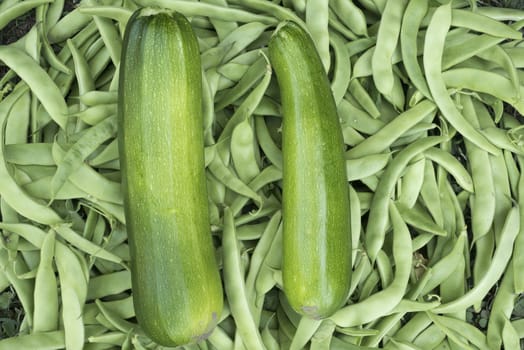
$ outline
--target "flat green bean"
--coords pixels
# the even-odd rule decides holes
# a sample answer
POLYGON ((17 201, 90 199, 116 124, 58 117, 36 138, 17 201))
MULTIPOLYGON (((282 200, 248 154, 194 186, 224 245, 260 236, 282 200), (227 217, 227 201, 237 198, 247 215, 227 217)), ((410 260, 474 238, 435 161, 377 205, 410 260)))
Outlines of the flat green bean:
POLYGON ((351 72, 350 57, 348 52, 344 45, 346 41, 341 36, 336 33, 330 33, 329 38, 333 51, 335 60, 333 78, 331 82, 331 87, 335 101, 337 105, 341 101, 349 86, 351 77, 351 72))
POLYGON ((371 62, 373 79, 375 85, 380 92, 387 97, 392 95, 394 83, 394 76, 392 64, 393 54, 397 45, 401 25, 402 15, 407 4, 407 0, 387 2, 383 11, 377 35, 377 42, 373 53, 371 62))
POLYGON ((43 332, 35 334, 31 334, 21 335, 0 340, 0 350, 25 349, 45 349, 49 350, 56 349, 63 349, 65 345, 64 330, 57 330, 59 331, 43 332))
POLYGON ((385 125, 378 131, 355 146, 346 152, 346 158, 357 158, 369 154, 380 153, 387 149, 393 142, 417 124, 436 111, 436 107, 430 100, 424 100, 415 106, 400 114, 390 122, 385 125))
POLYGON ((419 160, 412 161, 412 163, 408 165, 401 179, 399 195, 398 196, 398 202, 407 207, 410 208, 414 206, 420 194, 424 177, 420 175, 424 173, 424 169, 426 161, 422 156, 419 160))
POLYGON ((462 187, 465 190, 472 193, 474 192, 473 182, 471 177, 469 173, 459 161, 456 157, 445 151, 439 148, 433 147, 428 149, 424 152, 424 156, 428 159, 434 162, 443 168, 457 181, 458 185, 462 187))
POLYGON ((377 253, 383 245, 388 221, 388 217, 386 214, 391 194, 395 185, 404 169, 412 158, 429 148, 445 140, 448 136, 434 136, 423 139, 421 139, 406 147, 396 155, 387 167, 381 177, 372 199, 366 231, 365 243, 366 251, 373 262, 377 253))
POLYGON ((510 318, 515 305, 517 295, 514 290, 514 265, 512 259, 508 264, 508 266, 501 281, 498 286, 490 311, 490 316, 488 322, 486 337, 488 346, 493 349, 497 348, 501 348, 504 336, 503 331, 506 326, 506 321, 510 318))
MULTIPOLYGON (((73 173, 81 167, 84 160, 100 146, 104 142, 115 135, 117 126, 116 119, 110 117, 91 127, 74 143, 60 160, 56 162, 57 164, 57 169, 52 181, 51 193, 52 195, 56 194, 61 187, 70 176, 73 173)), ((56 161, 59 157, 57 152, 53 155, 56 161)), ((54 149, 58 151, 58 143, 54 149)))
POLYGON ((386 167, 391 157, 391 155, 387 153, 380 153, 376 154, 372 154, 358 158, 346 159, 346 167, 347 177, 348 181, 353 181, 361 179, 372 175, 377 173, 386 167))
POLYGON ((25 1, 21 1, 14 4, 0 11, 0 30, 1 30, 12 21, 23 15, 34 8, 39 6, 45 4, 52 2, 52 0, 27 0, 25 1))
MULTIPOLYGON (((5 201, 14 209, 19 213, 37 222, 48 224, 58 223, 62 221, 61 217, 52 209, 42 204, 23 191, 13 178, 8 168, 4 155, 4 132, 0 133, 0 143, 1 147, 0 156, 0 176, 4 179, 0 183, 0 193, 5 201)), ((25 86, 20 85, 20 88, 13 92, 5 99, 0 104, 0 129, 4 131, 7 116, 14 103, 26 90, 25 86)))
POLYGON ((442 54, 446 35, 449 30, 451 23, 451 7, 448 3, 437 8, 432 17, 428 27, 424 43, 424 53, 423 60, 426 77, 429 88, 435 102, 446 119, 456 130, 473 143, 485 150, 493 154, 501 152, 483 136, 469 123, 463 117, 447 93, 445 82, 442 73, 442 54))
POLYGON ((406 72, 414 86, 427 98, 431 99, 431 95, 420 66, 417 59, 418 51, 417 44, 417 34, 419 31, 422 20, 427 12, 428 6, 428 2, 424 0, 411 0, 406 7, 403 17, 400 33, 400 44, 404 68, 406 69, 406 72))
POLYGON ((404 222, 394 204, 388 200, 389 210, 393 227, 393 259, 395 263, 395 276, 389 286, 373 294, 364 300, 355 304, 349 305, 338 310, 330 319, 334 321, 338 326, 344 327, 348 327, 366 324, 379 318, 385 315, 397 305, 401 300, 405 293, 408 282, 411 269, 412 259, 411 237, 408 228, 404 222))
POLYGON ((512 80, 496 73, 472 68, 454 68, 442 73, 442 78, 447 87, 463 89, 489 94, 510 104, 520 113, 524 113, 524 100, 519 96, 524 96, 524 87, 520 86, 518 91, 515 88, 512 80))
POLYGON ((25 81, 56 123, 64 129, 67 117, 67 106, 61 93, 55 83, 39 65, 29 56, 22 50, 6 46, 0 46, 0 61, 2 61, 14 71, 15 71, 20 78, 25 81))
POLYGON ((34 305, 33 328, 33 332, 44 332, 57 330, 59 317, 59 307, 57 283, 53 267, 53 263, 55 240, 55 233, 52 231, 45 236, 40 253, 40 260, 35 280, 34 305))
POLYGON ((452 23, 454 26, 463 27, 479 32, 501 37, 508 39, 515 39, 517 40, 522 39, 522 33, 508 25, 500 21, 497 21, 480 13, 461 9, 452 9, 452 23))
POLYGON ((359 36, 368 36, 366 18, 364 13, 361 8, 355 5, 352 0, 336 0, 329 3, 335 13, 337 13, 341 21, 353 32, 359 36))
POLYGON ((305 22, 309 32, 315 44, 318 53, 324 66, 325 71, 328 72, 330 67, 331 62, 329 48, 329 34, 328 30, 329 8, 329 2, 318 0, 309 0, 306 2, 305 15, 305 22))
POLYGON ((235 224, 230 209, 226 207, 224 211, 224 227, 222 241, 222 246, 224 250, 224 270, 223 268, 225 289, 231 312, 236 322, 238 332, 244 344, 250 349, 265 349, 261 337, 249 308, 249 304, 246 293, 244 280, 240 277, 243 275, 241 267, 239 250, 235 232, 235 224))
POLYGON ((512 254, 507 254, 513 250, 513 244, 518 233, 520 224, 519 219, 519 211, 518 207, 512 207, 506 218, 501 234, 500 241, 493 256, 492 262, 485 274, 473 288, 468 291, 462 296, 452 301, 445 303, 433 310, 436 313, 451 313, 463 310, 477 301, 483 298, 496 281, 501 277, 506 267, 512 254))
POLYGON ((85 265, 73 251, 62 243, 57 242, 55 246, 55 260, 60 281, 62 306, 61 311, 64 324, 65 338, 66 349, 82 349, 85 337, 85 331, 82 319, 82 309, 84 304, 87 291, 88 273, 85 269, 85 265))

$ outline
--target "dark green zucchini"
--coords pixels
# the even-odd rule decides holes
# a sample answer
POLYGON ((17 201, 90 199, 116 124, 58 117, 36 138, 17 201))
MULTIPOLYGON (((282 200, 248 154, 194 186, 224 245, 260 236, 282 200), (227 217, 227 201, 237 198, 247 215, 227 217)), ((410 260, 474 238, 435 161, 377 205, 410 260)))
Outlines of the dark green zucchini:
POLYGON ((178 13, 145 8, 135 12, 128 22, 125 34, 119 80, 119 146, 124 195, 125 214, 131 257, 132 289, 136 314, 139 324, 150 338, 161 345, 172 346, 201 341, 207 337, 217 324, 223 305, 223 293, 210 230, 204 161, 203 122, 201 107, 201 68, 198 44, 190 24, 184 16, 178 13))
POLYGON ((300 314, 317 319, 328 317, 346 302, 349 292, 351 268, 351 245, 348 184, 345 165, 343 137, 335 103, 327 76, 313 41, 307 32, 294 22, 285 22, 278 26, 269 43, 269 58, 279 85, 283 117, 282 136, 283 168, 283 258, 282 267, 284 292, 291 306, 300 314))

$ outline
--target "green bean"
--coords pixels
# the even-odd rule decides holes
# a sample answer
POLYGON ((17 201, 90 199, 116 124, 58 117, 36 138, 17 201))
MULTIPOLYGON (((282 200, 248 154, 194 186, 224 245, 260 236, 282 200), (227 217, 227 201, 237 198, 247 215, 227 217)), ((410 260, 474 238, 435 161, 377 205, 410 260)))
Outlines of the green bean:
POLYGON ((386 167, 391 157, 391 155, 387 153, 379 153, 377 154, 372 154, 358 158, 348 159, 346 161, 346 165, 347 177, 348 181, 353 181, 367 177, 377 173, 386 167))
POLYGON ((382 288, 386 288, 391 282, 393 278, 393 271, 391 263, 389 259, 388 254, 381 249, 378 253, 376 259, 376 265, 377 269, 380 279, 382 288))
POLYGON ((358 296, 358 303, 353 305, 355 305, 362 302, 378 291, 380 287, 379 282, 380 284, 380 276, 377 270, 372 270, 366 277, 363 282, 359 289, 360 292, 358 296))
MULTIPOLYGON (((245 281, 246 295, 252 299, 255 299, 255 282, 266 256, 267 255, 276 236, 282 229, 280 224, 281 220, 281 212, 277 211, 271 218, 264 230, 261 237, 257 243, 250 260, 249 270, 248 270, 245 281)), ((255 321, 256 323, 259 316, 260 310, 258 310, 256 316, 255 321)), ((238 229, 237 231, 237 238, 238 236, 238 229)))
MULTIPOLYGON (((473 285, 477 285, 486 274, 492 261, 492 257, 495 246, 495 236, 492 227, 487 233, 475 241, 475 252, 476 256, 482 256, 484 259, 475 259, 474 264, 472 269, 473 279, 473 285)), ((481 308, 481 302, 480 300, 473 304, 473 308, 479 312, 481 308)))
POLYGON ((473 182, 469 173, 458 160, 454 156, 447 152, 441 149, 434 147, 428 149, 424 152, 424 156, 428 159, 436 163, 446 170, 457 182, 459 186, 460 186, 465 190, 472 193, 474 192, 473 182))
POLYGON ((221 182, 227 187, 233 191, 246 197, 254 200, 260 207, 262 204, 262 197, 253 190, 241 180, 233 173, 231 169, 226 166, 223 161, 219 154, 215 154, 209 165, 209 171, 221 182))
POLYGON ((16 101, 11 110, 10 116, 7 120, 5 128, 5 145, 14 144, 21 144, 27 142, 27 136, 29 128, 31 116, 30 114, 31 98, 31 93, 27 91, 16 101))
POLYGON ((20 17, 34 8, 52 2, 51 0, 27 0, 25 1, 21 1, 14 4, 0 11, 0 30, 1 30, 12 21, 20 17))
POLYGON ((331 87, 336 104, 338 105, 343 98, 349 86, 351 77, 351 72, 350 57, 348 52, 344 45, 346 41, 341 36, 333 32, 329 34, 329 38, 333 51, 335 60, 333 78, 331 81, 331 87))
POLYGON ((367 154, 380 153, 387 149, 392 143, 406 132, 412 128, 431 114, 434 113, 436 108, 434 104, 428 100, 424 100, 410 109, 400 114, 390 122, 385 125, 378 131, 345 153, 347 158, 358 158, 367 154))
POLYGON ((325 71, 328 72, 330 67, 331 62, 329 48, 329 34, 328 30, 329 8, 329 3, 321 0, 309 0, 306 2, 305 13, 305 23, 310 34, 315 44, 315 46, 323 64, 325 71))
MULTIPOLYGON (((57 170, 52 181, 51 193, 53 197, 69 177, 73 173, 80 168, 86 158, 97 148, 104 142, 114 135, 116 131, 116 117, 114 118, 108 118, 92 127, 85 132, 66 153, 60 161, 57 161, 57 170)), ((55 160, 57 157, 55 154, 54 156, 55 160)))
POLYGON ((103 17, 114 20, 118 22, 122 25, 125 26, 132 14, 132 12, 130 9, 117 6, 93 6, 83 6, 78 8, 80 13, 87 15, 103 17))
MULTIPOLYGON (((0 176, 4 179, 0 183, 0 193, 5 201, 19 213, 37 222, 48 224, 56 223, 62 221, 59 215, 52 209, 41 204, 22 190, 13 178, 8 169, 4 156, 4 134, 0 132, 0 143, 1 147, 0 156, 0 176)), ((12 106, 26 89, 24 86, 20 85, 20 88, 13 92, 5 99, 0 104, 0 129, 4 130, 6 119, 12 106)))
POLYGON ((255 130, 258 142, 260 146, 263 151, 266 158, 276 167, 281 170, 282 168, 282 153, 281 149, 277 146, 275 142, 271 136, 267 126, 267 122, 263 116, 255 116, 255 130))
POLYGON ((392 64, 393 54, 397 45, 400 31, 402 15, 407 4, 407 0, 386 2, 382 15, 377 35, 377 40, 371 63, 373 79, 376 87, 381 93, 387 97, 391 96, 394 88, 394 76, 392 64))
POLYGON ((446 86, 459 89, 466 89, 478 92, 489 94, 510 104, 520 113, 524 113, 524 101, 519 97, 524 95, 524 87, 521 86, 518 90, 515 89, 511 80, 497 73, 471 68, 455 68, 442 73, 442 78, 446 86))
MULTIPOLYGON (((472 243, 487 233, 492 224, 495 211, 495 190, 492 175, 492 170, 489 164, 489 155, 484 151, 473 144, 466 140, 465 143, 467 156, 469 164, 473 185, 475 191, 471 198, 471 204, 472 226, 473 238, 472 243)), ((471 99, 467 96, 462 97, 463 114, 473 126, 480 127, 471 99)))
POLYGON ((360 105, 368 114, 374 118, 379 118, 381 114, 372 98, 371 98, 358 79, 352 79, 349 86, 349 93, 357 100, 360 105))
POLYGON ((500 155, 490 158, 490 164, 492 168, 492 173, 495 192, 495 211, 493 221, 493 226, 497 244, 508 213, 511 209, 512 203, 511 196, 511 192, 507 170, 503 156, 500 155))
POLYGON ((66 43, 69 48, 71 52, 75 68, 75 75, 78 83, 79 95, 82 95, 90 91, 94 90, 95 83, 88 66, 87 60, 82 55, 77 48, 71 39, 68 39, 66 43))
POLYGON ((48 112, 55 121, 59 125, 63 128, 66 122, 67 107, 61 93, 56 85, 45 72, 34 60, 21 50, 6 46, 0 47, 0 60, 16 72, 19 77, 26 82, 48 112))
POLYGON ((229 62, 224 64, 217 68, 217 72, 222 76, 226 78, 232 85, 240 80, 245 74, 252 65, 238 63, 229 61, 229 62))
POLYGON ((508 264, 508 266, 501 281, 498 286, 490 311, 490 315, 487 327, 487 344, 492 349, 501 348, 503 341, 503 331, 506 326, 506 321, 510 318, 515 305, 517 295, 514 290, 514 265, 512 259, 508 264))
POLYGON ((511 133, 507 130, 498 127, 492 126, 494 127, 486 127, 480 130, 483 135, 487 138, 495 145, 501 149, 510 151, 512 153, 522 156, 524 155, 524 149, 520 143, 519 145, 519 141, 512 137, 511 133))
POLYGON ((219 137, 218 140, 219 141, 229 138, 235 126, 240 122, 245 119, 252 114, 257 105, 259 104, 261 99, 268 87, 269 83, 271 79, 271 69, 266 60, 266 66, 265 73, 262 79, 258 85, 252 91, 249 95, 236 110, 227 123, 219 137))
POLYGON ((107 251, 103 248, 87 240, 70 228, 69 225, 63 224, 58 225, 54 225, 53 228, 60 236, 73 245, 79 249, 95 257, 96 257, 117 263, 123 262, 121 258, 107 251))
POLYGON ((235 230, 235 224, 233 220, 233 216, 229 208, 226 207, 224 211, 224 227, 222 241, 222 246, 224 250, 224 281, 227 298, 231 312, 236 322, 238 332, 244 344, 250 349, 264 349, 264 347, 254 319, 250 311, 248 297, 246 293, 244 280, 240 277, 243 276, 241 267, 239 251, 235 230))
POLYGON ((515 29, 503 23, 503 22, 492 19, 477 12, 469 11, 470 10, 453 9, 452 14, 452 23, 454 26, 463 27, 479 32, 508 39, 515 39, 517 40, 522 39, 522 33, 515 29))
POLYGON ((40 39, 41 49, 42 54, 51 67, 59 71, 69 75, 71 74, 71 70, 61 61, 58 58, 50 44, 47 35, 47 22, 46 20, 48 8, 48 4, 43 4, 36 8, 36 24, 40 39))
POLYGON ((411 165, 408 165, 401 179, 400 188, 400 192, 398 196, 398 202, 407 207, 410 208, 414 206, 420 194, 424 177, 420 175, 424 173, 424 169, 426 161, 422 156, 419 160, 412 161, 411 165))
POLYGON ((366 232, 365 244, 366 250, 371 260, 374 261, 376 254, 383 244, 388 220, 386 213, 392 191, 396 183, 402 172, 413 157, 431 147, 445 140, 446 136, 434 136, 419 140, 408 146, 398 153, 389 164, 381 177, 372 200, 366 232))
POLYGON ((335 329, 335 324, 329 320, 324 320, 320 326, 311 339, 310 350, 327 350, 331 348, 331 341, 332 341, 335 329))
POLYGON ((5 161, 12 164, 25 165, 31 165, 54 166, 55 164, 51 152, 51 145, 46 143, 16 143, 14 144, 6 144, 4 147, 4 157, 5 161))
POLYGON ((118 96, 117 92, 113 91, 102 91, 92 90, 94 91, 89 91, 85 93, 79 97, 81 103, 87 106, 94 106, 100 104, 116 104, 117 102, 118 96))
POLYGON ((6 249, 0 249, 0 268, 16 293, 17 298, 19 299, 23 308, 24 312, 28 315, 26 320, 30 326, 33 323, 32 318, 34 307, 34 280, 30 277, 28 280, 20 277, 29 271, 29 267, 26 263, 22 255, 23 254, 17 254, 10 257, 10 252, 6 249))
POLYGON ((28 334, 7 338, 0 340, 0 350, 25 349, 44 349, 48 350, 57 349, 63 349, 65 345, 64 332, 62 329, 57 331, 49 332, 43 332, 35 334, 28 334))
MULTIPOLYGON (((262 170, 260 174, 251 181, 248 185, 253 191, 259 191, 265 186, 282 179, 282 171, 274 166, 267 166, 262 170)), ((247 197, 237 196, 232 202, 230 206, 231 210, 235 216, 239 213, 246 203, 247 201, 247 197)), ((256 211, 259 211, 264 208, 260 208, 256 211)), ((254 216, 253 212, 249 213, 254 216)))
POLYGON ((511 256, 508 252, 513 250, 513 245, 519 230, 519 207, 512 207, 507 216, 502 230, 499 244, 496 249, 491 264, 485 274, 478 282, 475 286, 458 299, 445 303, 433 310, 436 313, 451 313, 463 310, 477 301, 483 298, 496 281, 500 278, 506 267, 511 256))
POLYGON ((372 135, 379 131, 385 125, 382 120, 374 118, 365 111, 361 109, 357 101, 352 96, 347 94, 345 98, 340 102, 337 108, 339 115, 342 120, 342 123, 349 125, 361 133, 372 135))
POLYGON ((417 58, 418 53, 417 44, 417 36, 422 20, 426 14, 428 9, 428 2, 423 0, 411 0, 406 7, 403 17, 400 33, 400 44, 404 68, 406 69, 406 72, 414 86, 427 98, 431 99, 431 95, 417 58))
POLYGON ((433 15, 427 30, 424 45, 424 52, 423 61, 428 85, 435 102, 440 109, 445 119, 459 132, 467 139, 481 148, 493 154, 501 152, 466 121, 452 101, 447 92, 441 68, 442 63, 441 61, 445 38, 451 24, 451 8, 449 4, 440 6, 433 15))
MULTIPOLYGON (((434 324, 432 324, 423 331, 417 336, 412 343, 424 349, 434 349, 444 342, 445 342, 446 346, 448 341, 447 335, 441 329, 441 328, 434 324)), ((447 350, 450 347, 446 347, 447 350)))
POLYGON ((520 347, 521 343, 520 336, 517 331, 513 326, 512 322, 507 317, 504 321, 504 326, 502 330, 502 338, 505 350, 506 349, 516 349, 520 347))
POLYGON ((352 0, 335 0, 329 4, 337 15, 347 28, 348 28, 358 36, 368 36, 366 18, 364 12, 359 7, 354 4, 352 0))
POLYGON ((55 233, 52 231, 45 236, 40 253, 40 261, 37 272, 35 281, 33 327, 33 332, 44 332, 56 330, 58 327, 58 312, 59 308, 57 284, 55 274, 52 263, 53 261, 55 241, 55 233))
POLYGON ((98 299, 94 301, 105 318, 111 325, 111 326, 120 331, 124 333, 128 333, 135 332, 139 335, 144 336, 145 334, 139 329, 135 323, 132 323, 123 319, 117 314, 105 306, 104 302, 103 302, 98 299))
POLYGON ((342 327, 349 327, 368 323, 386 314, 398 304, 404 295, 408 282, 411 269, 412 257, 411 237, 408 228, 404 222, 394 204, 388 200, 389 213, 393 227, 393 259, 395 263, 395 275, 393 280, 389 286, 377 292, 360 302, 344 307, 339 310, 330 318, 338 325, 342 327), (383 301, 387 300, 387 304, 383 301))
MULTIPOLYGON (((242 22, 246 23, 253 22, 260 22, 266 24, 276 24, 276 19, 269 16, 256 14, 254 13, 232 7, 226 7, 209 4, 203 2, 189 3, 187 1, 177 0, 172 1, 160 0, 146 1, 141 0, 136 2, 143 6, 154 6, 178 11, 188 17, 201 16, 229 21, 233 18, 238 22, 242 22)), ((249 7, 249 2, 244 5, 249 7)))
POLYGON ((64 324, 65 338, 66 349, 82 349, 84 342, 85 331, 82 319, 82 310, 85 300, 87 289, 87 284, 88 278, 87 273, 84 269, 85 265, 81 262, 80 257, 67 247, 59 242, 55 245, 55 260, 58 271, 61 289, 62 311, 62 316, 64 324))
POLYGON ((72 116, 75 116, 87 124, 92 126, 100 123, 106 119, 116 115, 117 105, 115 104, 98 104, 93 106, 92 106, 80 111, 72 113, 72 116))
POLYGON ((48 30, 48 38, 50 43, 52 44, 65 41, 66 39, 71 37, 83 29, 91 20, 91 16, 86 15, 82 14, 78 8, 74 9, 63 17, 55 24, 48 30))
MULTIPOLYGON (((253 85, 257 82, 264 76, 271 75, 268 73, 267 60, 263 57, 261 57, 251 65, 243 76, 236 85, 232 88, 224 92, 220 95, 218 95, 216 100, 215 109, 217 111, 221 110, 235 101, 251 89, 253 85)), ((263 85, 261 80, 261 82, 258 86, 263 85)))
POLYGON ((301 317, 296 330, 292 339, 289 349, 294 350, 302 349, 311 339, 319 328, 323 320, 317 320, 305 317, 301 317))
POLYGON ((425 208, 421 205, 417 203, 412 207, 408 207, 401 203, 397 203, 397 208, 408 225, 409 225, 419 230, 440 236, 447 236, 447 231, 434 222, 430 215, 425 208))
POLYGON ((468 341, 478 348, 487 350, 491 348, 486 344, 486 337, 482 332, 474 326, 462 320, 446 316, 442 316, 434 315, 430 312, 426 313, 430 318, 441 330, 445 332, 450 339, 460 344, 461 343, 463 349, 472 348, 462 342, 459 338, 464 337, 466 342, 468 341))
POLYGON ((122 292, 131 288, 130 272, 127 270, 122 270, 114 273, 97 276, 90 279, 88 287, 86 289, 87 293, 86 296, 86 300, 92 300, 105 297, 112 295, 116 295, 122 292))

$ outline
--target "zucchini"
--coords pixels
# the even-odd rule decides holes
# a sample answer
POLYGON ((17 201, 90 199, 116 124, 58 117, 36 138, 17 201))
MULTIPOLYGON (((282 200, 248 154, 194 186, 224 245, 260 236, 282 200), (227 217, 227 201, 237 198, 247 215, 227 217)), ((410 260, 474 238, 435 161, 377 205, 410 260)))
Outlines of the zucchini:
POLYGON ((223 305, 223 292, 210 229, 204 159, 201 72, 199 48, 190 23, 182 14, 161 10, 146 8, 135 11, 126 26, 119 80, 118 137, 123 187, 126 225, 130 250, 133 299, 138 323, 152 340, 164 346, 172 346, 198 342, 205 339, 213 330, 221 314, 223 305))
POLYGON ((327 318, 344 304, 348 297, 351 271, 351 248, 349 191, 346 173, 342 132, 335 102, 328 79, 313 41, 307 32, 294 22, 288 21, 280 24, 272 35, 269 44, 269 58, 279 85, 283 118, 282 133, 283 173, 282 195, 283 233, 283 257, 282 268, 284 293, 293 309, 300 314, 315 319, 327 318))

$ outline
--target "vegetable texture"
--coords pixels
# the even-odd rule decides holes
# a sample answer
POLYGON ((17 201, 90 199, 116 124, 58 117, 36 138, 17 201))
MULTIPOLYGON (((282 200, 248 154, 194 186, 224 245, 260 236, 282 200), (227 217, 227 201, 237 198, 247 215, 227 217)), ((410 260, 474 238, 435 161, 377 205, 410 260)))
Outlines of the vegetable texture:
POLYGON ((223 300, 221 284, 211 239, 204 168, 203 125, 201 109, 201 70, 197 42, 187 19, 180 14, 148 9, 138 11, 129 21, 124 40, 123 59, 120 70, 119 121, 119 145, 123 178, 126 221, 132 260, 131 266, 134 303, 139 324, 154 341, 171 346, 201 341, 211 333, 220 316, 223 300))
POLYGON ((325 71, 311 38, 300 26, 293 22, 284 22, 276 31, 269 43, 269 57, 276 74, 280 90, 283 115, 282 145, 283 157, 283 263, 282 267, 284 290, 291 306, 300 314, 314 318, 324 318, 330 315, 345 302, 348 295, 351 266, 351 251, 348 186, 346 174, 342 134, 335 103, 325 71))

